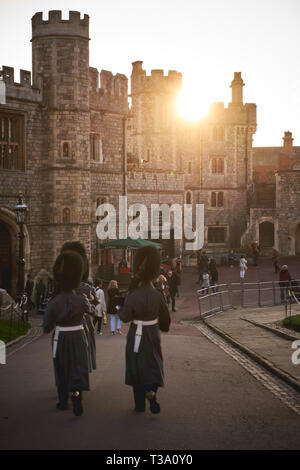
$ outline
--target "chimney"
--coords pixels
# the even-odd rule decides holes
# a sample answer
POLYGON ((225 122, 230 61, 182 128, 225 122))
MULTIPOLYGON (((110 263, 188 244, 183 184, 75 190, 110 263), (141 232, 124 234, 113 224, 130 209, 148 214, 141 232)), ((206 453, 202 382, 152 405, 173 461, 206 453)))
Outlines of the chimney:
POLYGON ((286 156, 290 156, 293 150, 293 143, 292 132, 288 131, 286 132, 284 132, 284 136, 283 139, 284 143, 283 144, 284 152, 286 156))
POLYGON ((243 86, 245 85, 243 81, 241 76, 241 72, 234 72, 234 78, 230 86, 232 89, 232 103, 242 105, 243 103, 243 86))

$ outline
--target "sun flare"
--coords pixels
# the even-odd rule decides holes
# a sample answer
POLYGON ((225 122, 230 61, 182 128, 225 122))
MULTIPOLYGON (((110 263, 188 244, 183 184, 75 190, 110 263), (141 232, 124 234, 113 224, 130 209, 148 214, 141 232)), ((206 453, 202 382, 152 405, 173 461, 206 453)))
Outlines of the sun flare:
POLYGON ((206 115, 211 104, 209 97, 196 91, 198 87, 196 86, 190 86, 186 85, 182 90, 178 98, 177 105, 178 110, 181 116, 189 120, 195 120, 200 119, 206 115))

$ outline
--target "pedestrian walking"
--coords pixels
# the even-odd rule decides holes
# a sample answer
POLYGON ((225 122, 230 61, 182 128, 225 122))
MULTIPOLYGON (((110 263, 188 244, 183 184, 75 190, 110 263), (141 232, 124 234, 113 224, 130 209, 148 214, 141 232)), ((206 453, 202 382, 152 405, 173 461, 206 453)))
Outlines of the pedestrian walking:
POLYGON ((156 283, 155 284, 155 288, 162 293, 164 297, 167 304, 168 306, 170 301, 170 296, 168 283, 166 278, 165 276, 161 274, 158 278, 156 283))
POLYGON ((208 269, 208 259, 206 254, 204 250, 200 249, 197 254, 197 258, 198 276, 198 280, 195 282, 201 285, 203 281, 203 275, 204 271, 208 269))
POLYGON ((258 266, 258 261, 260 254, 260 249, 257 241, 255 241, 251 244, 252 252, 252 260, 253 266, 258 266))
POLYGON ((216 263, 215 259, 211 256, 208 267, 210 278, 210 284, 214 293, 219 291, 218 280, 218 272, 216 263))
POLYGON ((122 322, 119 316, 119 312, 124 300, 122 297, 116 280, 111 280, 108 286, 108 291, 107 289, 108 296, 108 300, 107 311, 110 315, 110 319, 111 335, 115 335, 115 331, 116 332, 121 335, 121 328, 122 322))
POLYGON ((203 273, 203 276, 202 291, 205 295, 209 293, 210 282, 209 279, 209 274, 207 269, 205 269, 203 273))
POLYGON ((272 258, 272 263, 274 267, 274 273, 277 274, 280 270, 280 268, 278 264, 279 262, 279 252, 274 248, 273 247, 272 258))
POLYGON ((169 290, 171 301, 172 307, 172 311, 174 312, 176 311, 175 304, 175 300, 177 289, 178 289, 179 277, 177 273, 175 271, 169 270, 167 274, 167 279, 169 290))
POLYGON ((286 298, 288 288, 292 279, 290 274, 288 270, 288 266, 287 265, 283 265, 281 268, 279 275, 279 282, 280 290, 281 302, 284 302, 286 298))
POLYGON ((177 257, 175 261, 175 266, 174 270, 177 274, 178 279, 177 286, 176 297, 180 297, 179 290, 179 286, 181 283, 181 279, 182 265, 182 261, 180 257, 177 257))
POLYGON ((96 316, 95 309, 99 302, 97 297, 96 292, 94 287, 89 279, 89 264, 84 245, 78 241, 73 242, 66 242, 62 247, 61 252, 68 251, 73 251, 77 253, 81 256, 83 263, 83 270, 82 281, 79 286, 76 290, 77 293, 86 296, 89 302, 90 306, 89 311, 87 311, 84 317, 84 326, 88 340, 89 362, 89 368, 90 372, 96 369, 96 352, 95 331, 93 321, 96 316))
POLYGON ((87 341, 83 324, 85 314, 89 311, 90 305, 86 297, 75 293, 74 290, 79 286, 83 271, 83 264, 82 259, 78 253, 65 251, 59 255, 54 264, 53 273, 56 284, 56 292, 47 305, 43 322, 43 327, 44 333, 49 333, 55 329, 52 339, 52 344, 55 379, 58 395, 58 402, 56 406, 57 410, 68 410, 68 404, 69 394, 72 393, 73 411, 76 416, 80 416, 83 412, 82 401, 82 391, 89 391, 89 373, 87 341))
POLYGON ((25 286, 25 291, 27 298, 28 306, 29 310, 33 309, 34 308, 34 304, 32 301, 31 297, 33 292, 34 284, 34 283, 30 274, 27 275, 27 280, 25 286))
POLYGON ((243 282, 245 276, 245 272, 248 268, 247 267, 247 260, 245 256, 245 255, 242 254, 240 260, 240 277, 243 282))
POLYGON ((160 406, 157 400, 157 389, 164 386, 164 379, 163 360, 160 337, 160 330, 165 332, 169 331, 170 319, 169 311, 162 294, 153 286, 152 281, 159 275, 160 265, 159 251, 149 245, 138 249, 134 262, 134 275, 123 307, 120 312, 120 318, 125 322, 132 322, 127 335, 126 350, 126 384, 133 387, 134 402, 136 412, 145 412, 146 398, 150 405, 150 412, 155 413, 160 413, 160 406))
POLYGON ((103 289, 103 282, 100 278, 95 281, 95 288, 97 297, 99 302, 95 309, 96 311, 96 317, 94 320, 94 326, 95 328, 97 324, 97 331, 98 335, 102 335, 101 328, 102 324, 102 320, 103 316, 105 319, 106 311, 106 306, 105 297, 103 289))

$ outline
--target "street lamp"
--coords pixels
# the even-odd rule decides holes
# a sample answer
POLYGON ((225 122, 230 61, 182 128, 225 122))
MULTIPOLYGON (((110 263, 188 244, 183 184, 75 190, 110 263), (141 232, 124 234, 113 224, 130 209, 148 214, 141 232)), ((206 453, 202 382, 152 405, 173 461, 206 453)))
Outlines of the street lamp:
POLYGON ((20 230, 18 234, 19 242, 19 257, 17 261, 18 267, 18 272, 17 295, 17 300, 20 301, 24 291, 24 270, 25 266, 24 251, 24 241, 25 235, 23 231, 23 226, 26 222, 26 218, 28 209, 27 205, 23 202, 23 195, 21 191, 19 191, 18 198, 18 203, 14 207, 14 211, 16 215, 17 222, 20 230))

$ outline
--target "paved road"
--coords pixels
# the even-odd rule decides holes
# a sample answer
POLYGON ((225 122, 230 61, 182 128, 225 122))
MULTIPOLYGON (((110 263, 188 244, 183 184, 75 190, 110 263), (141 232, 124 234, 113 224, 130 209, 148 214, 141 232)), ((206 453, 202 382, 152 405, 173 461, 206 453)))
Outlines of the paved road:
POLYGON ((124 385, 124 358, 125 336, 109 336, 107 328, 103 337, 97 337, 97 350, 98 370, 91 375, 92 391, 84 393, 84 415, 80 418, 74 417, 71 411, 59 412, 55 410, 56 398, 53 375, 49 336, 43 336, 9 357, 7 365, 0 368, 1 397, 0 404, 0 449, 214 449, 299 449, 300 417, 271 393, 233 358, 206 338, 197 328, 188 325, 180 326, 175 320, 196 316, 197 308, 192 274, 187 273, 180 291, 185 293, 178 302, 179 310, 175 313, 173 325, 169 334, 162 335, 166 375, 166 388, 158 392, 162 410, 161 415, 153 415, 148 411, 144 414, 134 414, 131 389, 124 385))

